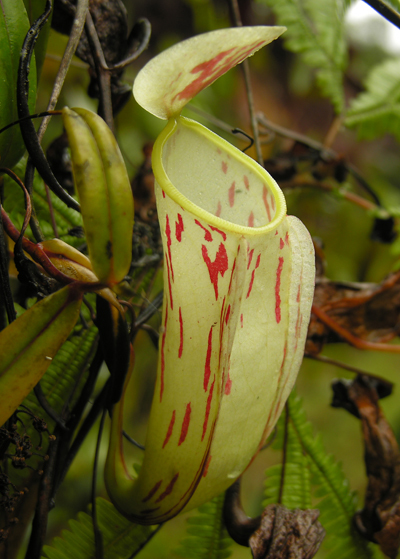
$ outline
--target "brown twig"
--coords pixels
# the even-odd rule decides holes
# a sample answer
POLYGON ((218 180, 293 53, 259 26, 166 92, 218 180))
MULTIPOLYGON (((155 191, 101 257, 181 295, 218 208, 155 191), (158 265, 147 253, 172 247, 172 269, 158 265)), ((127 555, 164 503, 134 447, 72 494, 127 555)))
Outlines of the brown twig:
MULTIPOLYGON (((78 45, 85 22, 86 14, 89 8, 89 0, 78 0, 76 10, 75 17, 71 29, 67 45, 64 52, 54 84, 53 89, 48 104, 47 111, 53 110, 56 105, 74 54, 78 45)), ((45 116, 38 130, 38 135, 39 141, 41 141, 47 128, 50 118, 45 116)))
MULTIPOLYGON (((259 135, 257 117, 254 106, 254 101, 251 83, 249 62, 246 58, 241 65, 244 77, 248 105, 252 129, 258 162, 262 166, 264 166, 264 162, 262 154, 261 145, 259 135)), ((240 12, 237 0, 230 0, 230 4, 232 9, 234 24, 238 27, 242 27, 240 12)))
POLYGON ((313 304, 312 308, 312 312, 317 318, 351 345, 359 349, 381 351, 393 353, 400 353, 400 345, 394 345, 364 340, 356 336, 339 324, 320 308, 313 304))
MULTIPOLYGON (((275 133, 281 136, 292 140, 310 148, 318 152, 322 158, 337 158, 338 156, 337 152, 312 139, 307 136, 276 124, 267 119, 263 113, 259 112, 257 116, 258 123, 269 131, 271 130, 275 133)), ((356 179, 359 184, 373 199, 377 206, 381 207, 379 199, 367 181, 362 177, 357 169, 350 163, 346 162, 345 165, 348 172, 356 179)))
MULTIPOLYGON (((284 189, 304 187, 320 189, 329 192, 337 192, 337 187, 330 183, 325 181, 318 181, 311 178, 304 178, 298 177, 290 181, 281 182, 281 187, 284 189)), ((366 210, 378 210, 379 208, 376 204, 359 196, 352 192, 343 189, 339 191, 341 196, 345 199, 353 203, 366 210)))
POLYGON ((55 431, 56 435, 56 439, 51 443, 48 454, 49 458, 45 464, 44 471, 39 487, 39 491, 34 518, 32 524, 32 530, 25 559, 40 559, 47 528, 47 522, 50 505, 50 501, 55 471, 55 467, 58 445, 58 428, 56 427, 55 431))
POLYGON ((280 482, 278 498, 278 504, 282 504, 284 487, 284 483, 286 467, 287 460, 286 459, 288 439, 289 419, 289 410, 287 402, 285 404, 285 416, 284 431, 284 435, 282 453, 282 466, 280 478, 280 482))
POLYGON ((111 93, 111 75, 108 69, 101 44, 90 12, 89 10, 86 15, 86 24, 85 26, 92 54, 96 67, 100 96, 100 109, 99 113, 108 125, 110 129, 114 132, 114 123, 111 93))

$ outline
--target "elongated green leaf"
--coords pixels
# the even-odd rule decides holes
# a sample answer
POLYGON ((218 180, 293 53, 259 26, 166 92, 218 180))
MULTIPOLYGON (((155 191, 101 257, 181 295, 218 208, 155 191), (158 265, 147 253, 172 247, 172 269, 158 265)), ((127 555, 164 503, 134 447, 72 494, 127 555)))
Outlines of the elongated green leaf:
POLYGON ((37 303, 1 332, 0 337, 0 354, 2 358, 0 365, 0 425, 3 425, 46 372, 53 358, 70 333, 77 319, 83 295, 71 286, 68 286, 37 303))
MULTIPOLYGON (((26 34, 30 26, 23 0, 1 0, 0 5, 0 129, 18 118, 16 94, 17 74, 20 51, 26 34)), ((14 126, 0 135, 0 166, 13 167, 22 156, 25 150, 19 126, 14 126)), ((29 106, 32 113, 34 112, 36 97, 36 67, 35 60, 33 57, 31 65, 29 92, 29 106)))
POLYGON ((187 537, 181 541, 181 546, 174 552, 180 556, 189 559, 224 559, 230 557, 232 553, 231 548, 232 542, 223 523, 222 516, 222 512, 224 500, 224 493, 209 502, 199 507, 195 515, 187 518, 187 537))
POLYGON ((80 202, 89 255, 95 273, 101 282, 114 284, 120 282, 128 272, 132 258, 133 198, 129 180, 123 159, 116 141, 107 124, 96 114, 84 109, 71 110, 63 108, 63 120, 70 144, 74 178, 80 202))
MULTIPOLYGON (((97 522, 103 536, 104 559, 127 559, 147 541, 151 538, 156 528, 147 526, 141 526, 131 523, 118 513, 111 503, 101 498, 96 498, 97 522)), ((92 518, 86 513, 80 512, 76 520, 70 520, 70 531, 63 531, 62 536, 54 539, 53 545, 44 547, 44 559, 94 559, 95 553, 94 536, 92 518)))
POLYGON ((365 139, 372 139, 383 135, 388 132, 394 134, 397 139, 400 140, 400 58, 396 58, 387 60, 372 69, 366 80, 365 85, 366 91, 360 94, 351 104, 346 117, 345 123, 347 127, 357 128, 359 137, 365 139))
POLYGON ((342 113, 344 107, 343 72, 347 62, 346 44, 344 34, 344 13, 342 0, 324 0, 322 9, 320 0, 256 0, 261 3, 267 4, 276 15, 278 24, 287 26, 287 32, 283 37, 286 47, 293 52, 300 53, 305 63, 317 69, 317 81, 324 95, 330 98, 337 113, 342 113))

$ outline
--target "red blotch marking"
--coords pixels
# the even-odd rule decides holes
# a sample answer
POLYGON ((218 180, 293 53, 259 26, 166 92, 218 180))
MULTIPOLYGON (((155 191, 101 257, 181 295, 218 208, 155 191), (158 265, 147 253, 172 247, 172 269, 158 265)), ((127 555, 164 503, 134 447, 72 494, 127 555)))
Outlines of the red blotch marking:
POLYGON ((172 263, 171 248, 172 241, 171 238, 171 231, 168 213, 166 216, 166 228, 165 232, 167 237, 167 244, 168 256, 171 270, 172 280, 173 282, 174 280, 174 275, 172 263))
POLYGON ((271 205, 273 212, 275 209, 275 200, 273 195, 272 194, 271 192, 271 205))
POLYGON ((178 214, 178 222, 175 223, 175 235, 178 242, 181 242, 182 237, 182 233, 184 230, 184 226, 181 214, 178 214))
POLYGON ((213 58, 203 62, 192 69, 191 74, 201 74, 189 84, 172 99, 172 104, 177 97, 179 100, 192 99, 195 95, 233 67, 241 62, 255 50, 264 45, 266 41, 258 41, 240 48, 235 47, 222 52, 218 54, 213 58))
POLYGON ((203 229, 205 233, 205 238, 204 236, 205 241, 210 242, 213 240, 211 233, 196 219, 195 220, 195 224, 202 228, 203 229))
POLYGON ((208 471, 212 456, 210 455, 209 455, 205 464, 202 476, 205 477, 207 476, 208 471))
POLYGON ((181 307, 179 307, 179 315, 180 333, 180 344, 178 353, 178 357, 181 358, 183 350, 183 323, 182 316, 181 307))
POLYGON ((243 328, 243 314, 241 314, 240 319, 241 324, 241 328, 243 328))
POLYGON ((281 237, 280 240, 280 249, 283 249, 285 245, 285 243, 283 239, 281 237))
POLYGON ((299 306, 298 310, 296 322, 295 333, 295 339, 296 341, 294 351, 296 351, 297 350, 298 342, 299 337, 301 332, 301 328, 303 315, 300 312, 300 308, 299 306))
POLYGON ((254 227, 254 216, 253 212, 251 212, 248 219, 248 227, 254 227))
POLYGON ((298 303, 300 302, 301 288, 301 284, 299 284, 296 298, 296 302, 298 303))
POLYGON ((210 388, 209 394, 207 400, 205 415, 205 418, 203 424, 203 430, 201 440, 202 442, 206 433, 209 417, 211 406, 211 404, 213 393, 215 382, 215 375, 213 381, 213 382, 210 388))
POLYGON ((232 283, 234 273, 236 266, 236 258, 235 258, 232 269, 230 281, 228 289, 228 294, 230 294, 232 283))
POLYGON ((231 310, 231 306, 229 303, 225 317, 225 323, 227 326, 227 322, 228 323, 231 310))
POLYGON ((281 322, 281 302, 280 293, 281 275, 284 261, 283 257, 279 257, 279 261, 278 266, 276 273, 275 296, 275 314, 277 323, 281 322))
POLYGON ((173 409, 172 415, 167 431, 166 436, 163 443, 162 447, 164 450, 164 448, 168 442, 172 434, 173 429, 175 421, 176 415, 175 409, 174 411, 173 409))
POLYGON ((175 475, 164 491, 158 498, 155 502, 156 503, 157 503, 161 501, 171 493, 176 482, 179 476, 179 472, 175 474, 175 475))
POLYGON ((288 247, 289 245, 289 232, 286 232, 285 238, 285 242, 288 247))
POLYGON ((243 178, 246 189, 249 190, 249 180, 247 176, 245 175, 244 174, 243 178))
POLYGON ((209 380, 211 373, 210 365, 212 349, 212 339, 213 327, 211 327, 209 332, 208 341, 207 351, 205 365, 204 376, 203 387, 204 385, 204 390, 207 391, 208 387, 209 380))
POLYGON ((232 182, 231 186, 228 191, 228 195, 229 203, 230 207, 233 207, 234 203, 235 193, 235 182, 236 181, 232 182))
POLYGON ((222 202, 218 201, 217 209, 215 213, 216 217, 220 217, 220 216, 222 209, 221 203, 222 202))
POLYGON ((168 315, 168 304, 166 304, 166 312, 164 326, 164 331, 162 336, 161 351, 161 366, 160 387, 160 401, 161 403, 164 389, 164 380, 165 362, 164 349, 165 345, 166 331, 166 327, 168 315))
POLYGON ((162 189, 162 195, 164 199, 165 197, 166 196, 164 191, 162 189))
POLYGON ((226 162, 224 161, 221 162, 221 167, 224 174, 226 174, 228 169, 228 166, 226 162))
POLYGON ((142 500, 142 502, 146 502, 152 498, 158 490, 161 484, 162 484, 162 480, 159 480, 149 492, 142 500))
POLYGON ((173 308, 173 300, 172 289, 170 273, 170 269, 169 260, 167 256, 166 260, 167 268, 167 277, 169 290, 170 300, 170 304, 172 310, 173 308))
POLYGON ((262 195, 264 204, 267 212, 269 222, 270 220, 271 222, 271 212, 269 204, 267 198, 268 191, 265 185, 263 185, 263 191, 262 195))
POLYGON ((248 254, 248 262, 247 269, 249 269, 251 264, 254 252, 254 249, 251 249, 248 254))
POLYGON ((178 445, 179 446, 183 443, 187 435, 188 430, 190 421, 191 411, 191 403, 189 402, 186 407, 185 415, 182 423, 181 432, 179 440, 178 445))
POLYGON ((221 155, 222 152, 221 152, 220 148, 216 148, 218 149, 216 150, 219 155, 221 155))
POLYGON ((211 283, 213 284, 215 292, 216 300, 218 300, 218 273, 223 277, 225 273, 228 269, 228 258, 226 250, 224 245, 221 241, 214 262, 209 258, 207 249, 205 245, 202 245, 202 256, 204 261, 207 266, 209 272, 211 283))
POLYGON ((211 225, 209 225, 210 229, 222 235, 224 241, 226 241, 227 235, 226 237, 226 233, 215 227, 211 225))
POLYGON ((225 385, 224 393, 225 395, 229 395, 231 393, 232 381, 228 372, 228 378, 225 385))
POLYGON ((260 262, 261 254, 259 254, 257 259, 255 267, 252 272, 251 278, 247 295, 246 296, 247 299, 250 296, 253 285, 255 274, 256 269, 259 267, 260 262))

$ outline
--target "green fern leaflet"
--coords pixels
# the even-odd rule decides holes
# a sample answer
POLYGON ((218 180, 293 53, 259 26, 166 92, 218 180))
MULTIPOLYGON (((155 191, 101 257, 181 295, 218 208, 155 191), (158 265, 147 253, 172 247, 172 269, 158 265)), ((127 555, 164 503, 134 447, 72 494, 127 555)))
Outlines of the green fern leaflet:
POLYGON ((346 126, 357 128, 359 138, 366 139, 372 139, 383 135, 388 132, 393 134, 400 141, 400 58, 386 60, 372 69, 366 80, 365 85, 366 91, 362 93, 356 98, 352 102, 345 121, 346 126))
POLYGON ((224 559, 230 557, 231 553, 230 547, 232 542, 224 526, 222 518, 222 511, 224 499, 224 493, 198 508, 197 515, 187 518, 187 531, 188 537, 182 540, 180 547, 175 552, 176 554, 187 559, 224 559))
MULTIPOLYGON (((104 559, 127 559, 134 556, 135 551, 139 551, 143 546, 156 533, 157 527, 136 525, 132 523, 119 514, 112 504, 101 498, 96 498, 97 522, 103 536, 103 543, 104 559)), ((53 546, 44 546, 44 555, 41 559, 93 559, 95 555, 94 533, 92 519, 89 514, 81 512, 76 520, 70 520, 70 530, 64 530, 61 537, 56 537, 53 541, 53 546)))
POLYGON ((277 23, 287 27, 287 32, 282 36, 287 48, 293 52, 300 53, 305 63, 316 69, 317 81, 323 94, 330 98, 338 114, 342 113, 344 108, 343 77, 343 72, 347 64, 347 48, 344 35, 344 6, 340 0, 324 0, 323 5, 317 0, 259 0, 257 1, 268 5, 277 17, 277 23))
POLYGON ((326 531, 326 536, 321 548, 325 552, 324 557, 328 559, 377 559, 383 557, 377 547, 362 540, 354 530, 352 524, 352 519, 357 507, 356 495, 352 492, 340 466, 331 455, 327 455, 319 437, 314 437, 312 425, 307 421, 301 399, 292 394, 288 401, 286 411, 281 417, 278 424, 278 436, 272 447, 276 449, 283 449, 285 443, 284 464, 269 468, 266 473, 265 505, 278 502, 280 494, 282 504, 289 508, 318 508, 320 512, 320 521, 326 531))

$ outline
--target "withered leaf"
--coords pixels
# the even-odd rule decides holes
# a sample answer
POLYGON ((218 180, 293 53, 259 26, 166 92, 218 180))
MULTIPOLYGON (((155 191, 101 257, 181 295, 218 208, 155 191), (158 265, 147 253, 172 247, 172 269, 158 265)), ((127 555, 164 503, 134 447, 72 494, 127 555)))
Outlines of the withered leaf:
POLYGON ((356 527, 364 538, 379 544, 383 553, 392 559, 396 558, 400 545, 400 450, 393 432, 378 403, 379 398, 388 395, 391 390, 390 384, 382 380, 378 382, 376 378, 365 375, 359 375, 352 381, 338 381, 333 384, 334 396, 332 405, 344 408, 361 420, 365 449, 365 460, 368 483, 365 499, 364 508, 355 515, 354 519, 356 527))
POLYGON ((398 335, 400 323, 400 274, 397 272, 387 277, 379 284, 340 282, 334 282, 321 277, 317 278, 315 289, 313 311, 309 327, 305 352, 313 355, 318 354, 326 343, 335 343, 344 341, 342 336, 328 325, 316 312, 320 310, 340 328, 345 330, 360 341, 360 347, 363 342, 387 342, 398 335))
POLYGON ((290 510, 280 505, 269 505, 263 510, 260 528, 250 537, 249 542, 254 559, 310 559, 315 556, 323 540, 325 532, 318 520, 319 510, 290 510))

